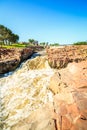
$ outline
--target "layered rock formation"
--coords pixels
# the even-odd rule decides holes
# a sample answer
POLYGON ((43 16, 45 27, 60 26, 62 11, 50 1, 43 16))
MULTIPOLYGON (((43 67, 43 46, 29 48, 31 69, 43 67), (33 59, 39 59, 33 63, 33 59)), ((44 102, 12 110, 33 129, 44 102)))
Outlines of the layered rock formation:
POLYGON ((2 49, 1 47, 0 52, 0 74, 7 73, 5 72, 13 71, 20 63, 22 61, 26 59, 33 54, 33 49, 29 48, 21 49, 2 49))
POLYGON ((49 64, 52 68, 57 68, 58 69, 66 67, 68 63, 73 62, 79 62, 84 60, 87 59, 87 46, 85 45, 81 45, 79 46, 61 46, 57 48, 58 47, 52 47, 47 49, 48 58, 49 64))

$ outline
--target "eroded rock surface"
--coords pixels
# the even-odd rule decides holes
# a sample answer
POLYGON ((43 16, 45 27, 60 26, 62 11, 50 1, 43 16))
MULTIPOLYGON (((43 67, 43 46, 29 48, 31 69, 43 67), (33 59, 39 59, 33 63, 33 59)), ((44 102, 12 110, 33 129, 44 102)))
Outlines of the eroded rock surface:
POLYGON ((32 54, 33 54, 33 50, 29 48, 24 48, 26 49, 0 49, 0 74, 3 74, 7 72, 12 71, 18 66, 20 62, 26 59, 32 54))
POLYGON ((47 49, 48 58, 49 64, 52 68, 58 68, 58 69, 66 67, 68 63, 73 62, 79 62, 84 60, 87 59, 87 45, 81 45, 79 46, 64 46, 60 47, 62 46, 58 47, 51 47, 47 49))
POLYGON ((57 125, 59 129, 57 130, 81 130, 79 129, 86 130, 87 128, 87 59, 86 61, 82 61, 78 63, 72 63, 68 64, 67 68, 59 70, 59 71, 55 73, 53 77, 51 78, 50 83, 50 88, 53 92, 55 94, 54 99, 54 104, 55 112, 57 113, 58 117, 57 121, 57 125))

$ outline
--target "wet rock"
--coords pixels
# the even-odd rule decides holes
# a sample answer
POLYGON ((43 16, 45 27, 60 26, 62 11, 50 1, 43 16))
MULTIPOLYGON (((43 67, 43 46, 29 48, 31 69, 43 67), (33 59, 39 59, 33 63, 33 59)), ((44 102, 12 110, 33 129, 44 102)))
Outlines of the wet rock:
POLYGON ((39 56, 35 58, 28 62, 27 65, 29 70, 34 70, 39 69, 50 68, 49 63, 48 65, 47 57, 45 56, 41 57, 39 56))

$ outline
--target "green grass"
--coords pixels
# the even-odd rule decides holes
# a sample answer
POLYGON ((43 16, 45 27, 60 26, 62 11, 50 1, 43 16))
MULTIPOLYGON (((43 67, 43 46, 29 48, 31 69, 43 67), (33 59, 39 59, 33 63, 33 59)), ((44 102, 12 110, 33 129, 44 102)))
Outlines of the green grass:
POLYGON ((14 43, 10 45, 6 45, 2 43, 0 43, 0 47, 9 49, 12 48, 24 48, 34 46, 36 45, 30 44, 26 44, 18 43, 14 43))
POLYGON ((9 49, 12 48, 24 48, 28 46, 24 44, 14 43, 16 44, 6 45, 0 45, 1 47, 9 49))

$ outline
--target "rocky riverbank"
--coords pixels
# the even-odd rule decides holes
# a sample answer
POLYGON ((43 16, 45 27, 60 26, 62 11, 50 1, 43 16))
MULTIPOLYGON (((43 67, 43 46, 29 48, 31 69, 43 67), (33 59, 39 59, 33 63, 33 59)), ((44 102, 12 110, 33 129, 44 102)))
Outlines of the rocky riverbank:
POLYGON ((82 129, 83 130, 87 130, 87 46, 66 46, 68 47, 58 48, 51 48, 47 50, 48 54, 48 59, 51 67, 58 68, 60 69, 56 71, 56 73, 51 77, 50 84, 50 89, 54 94, 54 108, 56 115, 57 130, 78 130, 82 129))
POLYGON ((34 52, 33 49, 30 48, 20 49, 15 48, 17 49, 6 49, 0 48, 0 74, 3 74, 7 72, 12 71, 17 68, 17 67, 20 63, 21 62, 24 60, 25 60, 30 57, 33 53, 34 52))
POLYGON ((26 61, 23 66, 12 75, 1 79, 0 82, 0 87, 1 95, 0 93, 1 103, 1 111, 0 120, 1 118, 0 126, 0 130, 87 130, 87 46, 67 46, 69 47, 57 48, 50 48, 46 51, 48 51, 48 57, 46 56, 42 56, 26 61), (51 58, 52 60, 52 69, 49 65, 48 62, 51 58), (58 66, 53 66, 54 64, 55 58, 56 56, 56 63, 59 62, 58 66), (69 58, 68 62, 65 62, 64 56, 65 57, 69 58), (75 52, 71 55, 70 56, 70 52, 74 52, 73 51, 75 52), (67 50, 67 54, 63 49, 67 50), (68 65, 63 65, 66 63, 68 65))
POLYGON ((87 60, 85 60, 78 63, 72 62, 74 63, 69 63, 67 67, 63 69, 58 70, 51 78, 50 83, 50 88, 55 95, 54 98, 54 107, 57 118, 56 121, 57 121, 57 125, 58 129, 56 130, 78 130, 82 129, 83 130, 87 130, 87 60))
POLYGON ((52 47, 48 48, 47 50, 49 65, 53 68, 55 68, 60 69, 66 67, 68 63, 75 62, 79 62, 84 60, 87 59, 87 45, 80 45, 76 46, 66 46, 52 47))

